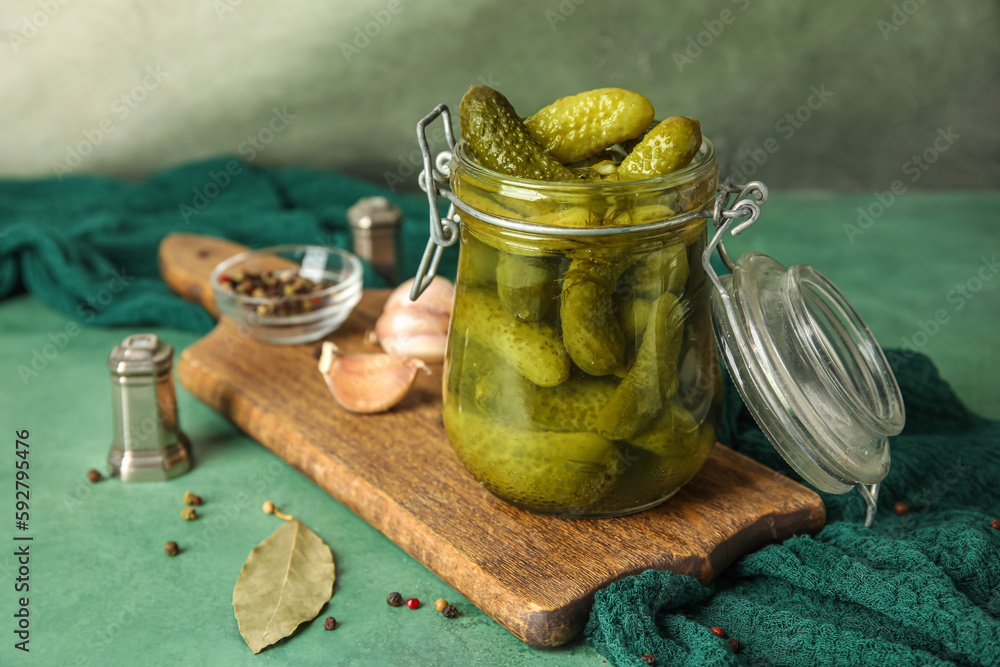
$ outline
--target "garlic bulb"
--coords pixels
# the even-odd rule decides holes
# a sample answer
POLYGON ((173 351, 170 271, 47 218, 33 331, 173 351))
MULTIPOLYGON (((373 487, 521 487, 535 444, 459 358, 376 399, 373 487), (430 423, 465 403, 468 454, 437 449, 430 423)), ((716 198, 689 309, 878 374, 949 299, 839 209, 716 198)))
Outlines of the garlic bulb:
POLYGON ((448 330, 454 296, 454 286, 446 278, 436 277, 416 301, 410 301, 409 293, 413 283, 412 279, 402 284, 391 293, 375 326, 375 336, 387 353, 423 360, 427 362, 441 362, 444 357, 448 330))
POLYGON ((415 301, 410 301, 410 294, 414 279, 410 279, 399 286, 390 294, 384 306, 383 311, 388 312, 396 309, 417 306, 421 306, 449 314, 451 313, 455 292, 453 284, 445 278, 436 275, 431 283, 415 301))

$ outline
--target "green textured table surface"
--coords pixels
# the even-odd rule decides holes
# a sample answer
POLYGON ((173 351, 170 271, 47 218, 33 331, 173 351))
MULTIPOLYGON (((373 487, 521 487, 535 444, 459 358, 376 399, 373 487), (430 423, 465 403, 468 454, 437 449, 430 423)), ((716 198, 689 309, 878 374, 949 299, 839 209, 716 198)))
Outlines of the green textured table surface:
MULTIPOLYGON (((122 485, 116 479, 92 486, 83 476, 90 467, 103 469, 110 436, 110 392, 105 360, 110 349, 134 329, 66 328, 70 321, 27 296, 0 302, 0 393, 5 459, 0 462, 0 489, 4 489, 0 526, 0 618, 0 664, 322 665, 601 665, 602 657, 580 644, 544 653, 522 644, 405 553, 264 448, 180 390, 178 398, 182 427, 192 439, 196 464, 192 472, 168 483, 122 485), (259 508, 267 498, 310 525, 333 549, 338 575, 334 596, 318 620, 304 626, 291 639, 253 657, 239 634, 231 607, 232 586, 250 549, 280 525, 259 508), (30 429, 31 492, 30 547, 30 655, 13 648, 18 564, 13 554, 14 439, 20 429, 30 429), (181 496, 188 488, 203 496, 202 519, 193 523, 180 520, 181 496), (426 603, 418 611, 388 608, 383 599, 393 589, 426 603), (24 379, 18 371, 53 341, 63 349, 48 348, 45 369, 24 379), (439 596, 456 603, 463 616, 449 622, 430 608, 439 596), (161 550, 166 540, 177 540, 184 552, 170 559, 161 550), (320 624, 324 616, 335 615, 342 626, 329 633, 320 624)), ((1000 352, 995 333, 1000 324, 1000 240, 994 212, 1000 205, 1000 193, 905 194, 865 228, 857 226, 858 209, 875 203, 874 196, 778 193, 766 204, 759 224, 728 245, 732 255, 755 248, 785 263, 811 263, 839 285, 885 347, 912 346, 934 359, 965 401, 982 414, 1000 418, 1000 352)), ((196 338, 168 330, 154 330, 180 350, 196 338)))

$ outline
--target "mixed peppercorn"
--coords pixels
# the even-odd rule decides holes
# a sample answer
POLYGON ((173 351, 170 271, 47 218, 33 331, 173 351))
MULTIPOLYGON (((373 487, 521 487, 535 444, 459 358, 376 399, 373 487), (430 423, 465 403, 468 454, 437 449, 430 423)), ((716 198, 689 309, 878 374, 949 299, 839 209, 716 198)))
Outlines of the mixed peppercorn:
POLYGON ((222 288, 235 294, 256 299, 268 299, 267 303, 247 304, 247 308, 261 316, 276 315, 292 315, 310 311, 319 304, 320 298, 304 299, 291 298, 321 291, 333 286, 332 282, 322 280, 317 282, 306 278, 292 269, 287 270, 253 273, 236 270, 219 278, 222 288))

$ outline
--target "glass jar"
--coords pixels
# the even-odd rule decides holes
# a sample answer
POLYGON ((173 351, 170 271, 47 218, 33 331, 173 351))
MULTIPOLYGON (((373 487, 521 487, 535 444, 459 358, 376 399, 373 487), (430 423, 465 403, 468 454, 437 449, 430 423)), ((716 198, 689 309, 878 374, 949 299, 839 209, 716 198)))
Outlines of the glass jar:
POLYGON ((546 182, 521 179, 488 170, 471 159, 461 142, 453 150, 448 171, 454 196, 481 216, 460 211, 460 251, 454 308, 445 361, 444 422, 450 442, 466 469, 494 494, 519 507, 533 511, 568 516, 614 516, 650 508, 672 496, 699 471, 714 447, 721 403, 721 376, 716 354, 709 300, 709 284, 702 261, 708 231, 705 217, 664 226, 662 222, 681 213, 709 208, 718 186, 718 168, 712 144, 706 139, 691 166, 667 176, 632 182, 546 182), (519 231, 490 223, 490 216, 551 226, 555 229, 609 227, 609 235, 572 236, 519 231))

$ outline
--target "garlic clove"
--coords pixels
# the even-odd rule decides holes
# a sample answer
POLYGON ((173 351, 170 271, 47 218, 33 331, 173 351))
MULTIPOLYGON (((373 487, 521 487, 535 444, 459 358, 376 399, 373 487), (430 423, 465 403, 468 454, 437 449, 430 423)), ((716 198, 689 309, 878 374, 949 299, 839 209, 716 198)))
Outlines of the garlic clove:
POLYGON ((370 354, 347 356, 340 356, 337 348, 332 342, 324 342, 318 367, 336 401, 347 410, 358 413, 374 413, 386 411, 400 402, 410 390, 420 369, 429 374, 431 370, 420 360, 386 354, 370 354))
POLYGON ((447 279, 436 275, 431 283, 415 302, 410 300, 410 292, 415 279, 404 282, 391 293, 384 306, 383 312, 389 312, 396 309, 420 306, 436 310, 451 315, 455 292, 454 285, 447 279))

